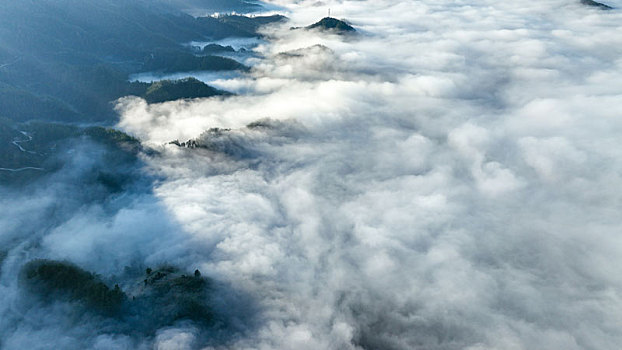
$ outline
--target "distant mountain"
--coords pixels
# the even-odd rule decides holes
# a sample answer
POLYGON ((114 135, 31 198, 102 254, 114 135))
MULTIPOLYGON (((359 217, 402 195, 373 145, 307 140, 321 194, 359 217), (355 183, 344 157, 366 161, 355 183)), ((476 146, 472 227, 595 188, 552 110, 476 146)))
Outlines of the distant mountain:
MULTIPOLYGON (((283 16, 247 17, 240 16, 194 17, 183 12, 182 8, 189 4, 206 9, 225 8, 228 0, 58 0, 18 1, 0 0, 0 96, 0 116, 18 121, 39 120, 73 122, 114 122, 116 115, 110 102, 127 95, 142 95, 147 86, 127 81, 130 74, 154 70, 164 72, 202 70, 244 70, 248 68, 233 59, 213 56, 198 57, 193 50, 180 44, 192 41, 218 40, 227 37, 256 37, 258 28, 262 25, 283 20, 283 16)), ((232 0, 230 10, 254 8, 258 5, 248 1, 232 0)))
POLYGON ((247 32, 253 35, 257 35, 257 30, 262 26, 274 23, 282 22, 288 19, 284 16, 280 15, 264 16, 259 16, 251 17, 235 15, 231 15, 227 16, 216 17, 218 21, 223 24, 228 25, 239 30, 247 32))
POLYGON ((156 50, 145 57, 143 66, 139 70, 145 72, 151 71, 170 72, 199 71, 214 71, 237 70, 245 71, 250 69, 234 59, 217 56, 196 56, 191 53, 177 49, 167 50, 163 49, 161 50, 156 50))
POLYGON ((325 17, 318 22, 313 24, 306 27, 306 29, 314 29, 327 30, 334 31, 340 33, 353 33, 357 31, 354 28, 344 21, 340 20, 330 17, 325 17))
POLYGON ((608 10, 613 9, 612 7, 605 4, 601 3, 591 0, 581 0, 581 3, 588 6, 597 7, 604 10, 608 10))
POLYGON ((181 80, 166 80, 155 82, 148 88, 144 96, 148 103, 157 103, 187 98, 191 98, 208 97, 222 95, 230 95, 230 93, 216 89, 194 78, 189 77, 181 80))
POLYGON ((224 53, 228 52, 230 53, 235 52, 235 49, 231 46, 226 46, 215 44, 209 44, 205 46, 204 46, 202 50, 199 51, 203 54, 205 54, 224 53))

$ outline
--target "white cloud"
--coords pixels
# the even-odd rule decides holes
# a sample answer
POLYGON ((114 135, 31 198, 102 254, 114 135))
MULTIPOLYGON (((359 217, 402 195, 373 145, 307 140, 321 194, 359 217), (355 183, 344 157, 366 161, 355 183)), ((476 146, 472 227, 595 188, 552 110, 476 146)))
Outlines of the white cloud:
POLYGON ((266 57, 250 76, 229 83, 247 87, 250 94, 223 101, 212 100, 123 109, 122 127, 154 142, 195 137, 208 127, 233 127, 231 141, 253 155, 251 160, 207 150, 166 150, 164 155, 147 160, 152 168, 170 179, 157 186, 156 193, 192 235, 217 247, 205 260, 206 267, 257 298, 264 311, 258 332, 230 347, 245 348, 523 349, 615 349, 622 339, 619 292, 622 281, 612 269, 620 251, 616 206, 621 197, 619 140, 622 90, 619 81, 621 12, 594 11, 575 2, 552 0, 539 2, 335 1, 316 6, 316 1, 275 2, 291 9, 292 25, 301 27, 322 17, 328 7, 357 26, 362 35, 354 39, 283 29, 271 32, 272 41, 260 49, 266 57), (289 139, 278 138, 279 131, 247 131, 243 125, 263 117, 298 121, 306 130, 289 139))
MULTIPOLYGON (((616 269, 622 262, 619 216, 622 195, 621 98, 622 12, 588 9, 576 1, 323 1, 274 1, 290 10, 292 22, 269 32, 271 40, 257 49, 265 57, 250 74, 218 82, 242 93, 238 96, 148 105, 141 99, 131 98, 120 100, 121 126, 159 152, 143 155, 147 170, 157 178, 152 194, 139 195, 112 215, 97 205, 75 208, 61 224, 42 233, 36 245, 49 257, 64 257, 99 271, 111 272, 135 257, 143 262, 174 261, 187 268, 191 266, 247 295, 258 308, 256 324, 245 324, 243 333, 222 345, 228 349, 617 349, 622 341, 622 279, 616 269), (361 33, 355 39, 288 28, 310 24, 325 15, 329 6, 335 16, 349 19, 361 33), (193 138, 205 148, 186 149, 165 143, 193 138), (204 133, 213 127, 233 130, 204 133), (244 127, 260 119, 263 126, 244 127), (89 227, 89 235, 80 235, 82 227, 89 227)), ((193 347, 200 343, 197 329, 180 327, 161 329, 152 341, 161 349, 193 347)), ((137 345, 120 336, 101 336, 89 343, 100 347, 137 345)), ((24 202, 39 212, 54 200, 53 193, 41 200, 24 202)), ((24 234, 31 227, 5 218, 6 227, 24 234)), ((7 344, 21 344, 28 330, 14 331, 7 344)), ((5 201, 0 203, 12 216, 28 216, 5 201)), ((5 274, 0 287, 8 293, 16 289, 5 274)), ((15 251, 7 263, 26 259, 15 251)), ((5 296, 1 305, 8 305, 13 296, 5 296)), ((53 341, 53 337, 40 333, 41 339, 53 341)))

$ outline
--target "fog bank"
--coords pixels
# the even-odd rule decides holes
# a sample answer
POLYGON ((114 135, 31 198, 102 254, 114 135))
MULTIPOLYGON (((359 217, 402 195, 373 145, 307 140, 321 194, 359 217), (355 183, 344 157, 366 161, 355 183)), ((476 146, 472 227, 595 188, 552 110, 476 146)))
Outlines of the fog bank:
POLYGON ((615 208, 621 198, 619 135, 620 129, 621 60, 620 11, 600 11, 572 1, 408 2, 404 1, 276 2, 290 9, 292 22, 270 33, 271 42, 256 49, 267 58, 254 66, 252 76, 229 80, 231 88, 244 86, 250 94, 233 98, 149 105, 134 99, 121 101, 122 128, 161 148, 162 156, 148 159, 149 166, 166 179, 154 191, 185 229, 208 251, 202 266, 259 298, 264 323, 255 336, 237 341, 231 348, 438 349, 614 349, 620 342, 620 279, 612 269, 620 259, 619 219, 615 208), (329 6, 336 17, 347 19, 360 32, 355 38, 288 28, 318 21, 329 6), (167 141, 195 139, 194 148, 178 148, 167 141), (266 118, 261 127, 245 125, 266 118), (202 133, 216 127, 229 130, 202 133))

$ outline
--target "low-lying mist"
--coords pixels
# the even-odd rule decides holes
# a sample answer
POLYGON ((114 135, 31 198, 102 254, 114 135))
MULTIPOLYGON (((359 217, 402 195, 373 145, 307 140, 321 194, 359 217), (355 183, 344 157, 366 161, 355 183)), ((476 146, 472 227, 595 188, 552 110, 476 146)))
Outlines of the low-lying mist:
POLYGON ((192 247, 192 237, 187 236, 150 189, 160 179, 145 171, 136 151, 82 139, 70 139, 61 144, 67 151, 54 156, 61 169, 41 177, 25 187, 3 187, 0 205, 4 214, 1 223, 3 229, 0 280, 1 297, 0 346, 4 349, 46 349, 52 346, 68 349, 98 348, 148 349, 156 344, 159 348, 197 347, 228 341, 252 326, 255 309, 252 298, 232 289, 227 283, 212 279, 207 270, 203 274, 198 269, 202 252, 192 247))

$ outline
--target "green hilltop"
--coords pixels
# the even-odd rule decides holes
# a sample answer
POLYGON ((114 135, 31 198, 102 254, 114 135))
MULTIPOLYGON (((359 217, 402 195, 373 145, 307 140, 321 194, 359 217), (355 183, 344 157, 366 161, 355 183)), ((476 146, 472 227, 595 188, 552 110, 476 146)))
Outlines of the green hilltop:
POLYGON ((163 80, 152 83, 146 91, 144 95, 145 100, 149 103, 157 103, 174 100, 181 99, 205 97, 224 95, 230 95, 230 93, 216 89, 192 77, 178 80, 163 80))
POLYGON ((328 30, 337 32, 342 33, 352 33, 357 32, 352 26, 345 22, 345 21, 330 17, 325 17, 319 21, 304 28, 309 29, 313 29, 328 30))

